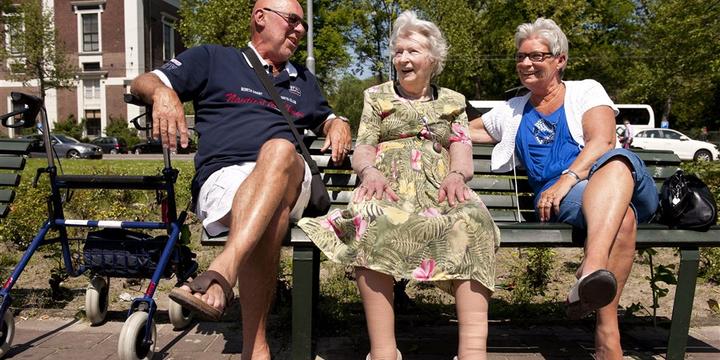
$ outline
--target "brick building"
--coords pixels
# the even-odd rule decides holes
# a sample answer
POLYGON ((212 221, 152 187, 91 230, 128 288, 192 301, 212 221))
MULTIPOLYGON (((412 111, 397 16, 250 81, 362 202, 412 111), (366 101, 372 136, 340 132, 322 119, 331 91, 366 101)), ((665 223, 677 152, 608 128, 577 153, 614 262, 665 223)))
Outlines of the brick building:
MULTIPOLYGON (((46 99, 46 106, 50 123, 66 120, 71 114, 76 119, 86 119, 85 135, 91 138, 104 135, 104 130, 111 118, 129 119, 141 113, 138 107, 125 105, 122 96, 128 91, 130 81, 140 74, 158 67, 184 49, 181 40, 174 27, 178 17, 179 0, 40 0, 45 8, 52 10, 59 40, 63 42, 72 62, 78 69, 75 79, 75 87, 71 89, 49 90, 46 99)), ((38 94, 37 85, 33 88, 23 87, 21 83, 7 80, 8 64, 4 64, 4 68, 0 73, 0 111, 10 110, 10 91, 22 91, 38 94)), ((2 128, 6 134, 13 137, 14 131, 2 128)), ((6 34, 5 44, 9 47, 10 40, 6 34)))

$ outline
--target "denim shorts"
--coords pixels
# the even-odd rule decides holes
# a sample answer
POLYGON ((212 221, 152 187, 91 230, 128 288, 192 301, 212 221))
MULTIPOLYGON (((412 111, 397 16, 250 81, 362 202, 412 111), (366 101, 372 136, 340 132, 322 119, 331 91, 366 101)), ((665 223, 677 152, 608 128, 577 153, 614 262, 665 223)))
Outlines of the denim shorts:
MULTIPOLYGON (((550 221, 567 223, 575 227, 585 229, 586 223, 582 210, 582 206, 583 194, 587 185, 589 180, 597 170, 605 164, 611 159, 618 156, 626 158, 632 166, 631 170, 634 182, 634 187, 633 194, 630 205, 634 212, 638 223, 647 222, 652 218, 658 205, 658 197, 655 183, 651 175, 647 172, 643 161, 634 153, 625 149, 614 149, 607 152, 596 161, 591 168, 588 178, 576 184, 569 192, 561 202, 559 213, 552 216, 550 221)), ((613 191, 613 189, 607 189, 607 191, 613 191)))

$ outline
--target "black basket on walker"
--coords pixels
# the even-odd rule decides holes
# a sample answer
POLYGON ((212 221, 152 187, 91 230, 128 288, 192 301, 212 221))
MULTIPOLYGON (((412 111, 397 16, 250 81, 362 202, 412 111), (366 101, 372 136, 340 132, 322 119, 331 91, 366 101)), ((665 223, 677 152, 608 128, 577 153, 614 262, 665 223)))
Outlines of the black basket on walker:
MULTIPOLYGON (((98 275, 123 278, 151 278, 156 268, 168 239, 167 235, 153 236, 144 233, 131 231, 124 229, 105 228, 99 231, 88 232, 83 251, 83 256, 85 268, 98 275)), ((171 255, 169 265, 164 269, 163 277, 168 278, 177 271, 190 267, 195 256, 186 245, 176 245, 171 255)))

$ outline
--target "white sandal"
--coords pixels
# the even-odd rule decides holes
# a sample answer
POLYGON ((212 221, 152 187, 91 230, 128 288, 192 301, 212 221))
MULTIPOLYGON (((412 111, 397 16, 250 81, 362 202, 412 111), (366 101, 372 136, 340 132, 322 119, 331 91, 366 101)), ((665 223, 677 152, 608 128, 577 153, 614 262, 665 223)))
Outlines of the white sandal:
MULTIPOLYGON (((402 360, 402 356, 401 352, 397 349, 396 350, 397 356, 397 360, 402 360)), ((368 353, 367 357, 366 355, 366 360, 372 360, 370 354, 368 353)))

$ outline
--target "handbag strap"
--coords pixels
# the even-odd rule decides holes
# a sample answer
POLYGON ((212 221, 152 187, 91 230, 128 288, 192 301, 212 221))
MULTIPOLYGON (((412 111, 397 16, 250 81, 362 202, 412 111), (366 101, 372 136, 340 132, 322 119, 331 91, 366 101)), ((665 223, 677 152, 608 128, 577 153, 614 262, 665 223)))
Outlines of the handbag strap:
POLYGON ((280 97, 275 87, 272 83, 267 73, 264 69, 255 53, 251 48, 247 47, 242 52, 249 60, 252 65, 255 72, 261 81, 276 105, 286 120, 301 150, 302 155, 306 162, 309 166, 313 175, 321 174, 316 164, 312 159, 307 148, 304 143, 302 138, 294 124, 292 119, 286 108, 285 103, 280 97))

